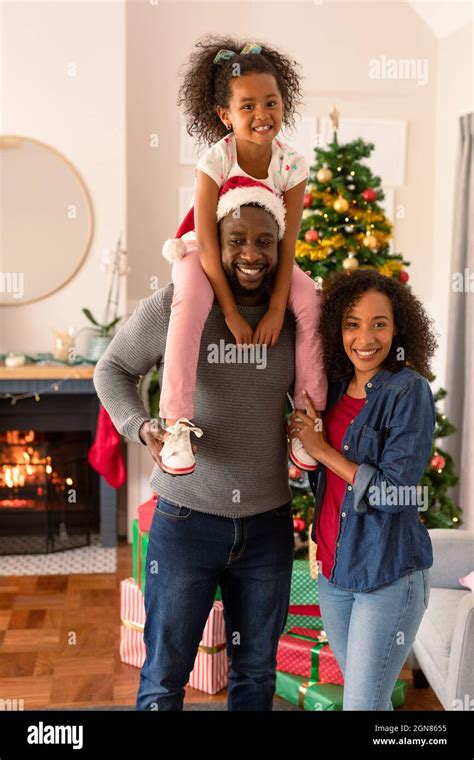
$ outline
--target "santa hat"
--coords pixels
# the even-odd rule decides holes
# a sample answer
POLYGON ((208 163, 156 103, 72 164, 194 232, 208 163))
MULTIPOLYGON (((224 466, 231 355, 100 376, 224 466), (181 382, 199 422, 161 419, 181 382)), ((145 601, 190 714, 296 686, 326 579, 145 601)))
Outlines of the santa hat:
MULTIPOLYGON (((226 215, 242 206, 250 204, 257 204, 271 213, 278 225, 278 241, 283 238, 285 231, 285 207, 283 201, 266 185, 257 180, 242 176, 233 176, 222 185, 219 191, 216 218, 218 222, 226 215)), ((162 254, 170 263, 180 260, 187 252, 186 239, 195 239, 194 208, 191 207, 178 229, 175 238, 166 240, 163 246, 162 254)))

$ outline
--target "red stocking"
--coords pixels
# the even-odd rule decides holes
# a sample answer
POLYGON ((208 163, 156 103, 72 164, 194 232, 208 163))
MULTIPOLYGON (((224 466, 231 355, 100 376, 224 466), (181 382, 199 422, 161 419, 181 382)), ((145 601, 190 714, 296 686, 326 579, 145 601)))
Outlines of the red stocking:
POLYGON ((90 450, 88 456, 88 460, 91 465, 98 473, 104 477, 108 484, 114 488, 118 488, 123 485, 126 479, 125 465, 123 459, 120 447, 121 438, 105 408, 100 404, 95 441, 90 450))

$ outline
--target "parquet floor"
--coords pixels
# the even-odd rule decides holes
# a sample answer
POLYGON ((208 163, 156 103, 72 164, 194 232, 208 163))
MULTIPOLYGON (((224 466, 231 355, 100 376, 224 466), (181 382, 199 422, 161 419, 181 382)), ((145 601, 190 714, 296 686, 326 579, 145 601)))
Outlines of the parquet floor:
MULTIPOLYGON (((0 700, 21 700, 25 710, 43 707, 75 707, 113 705, 135 705, 140 670, 119 661, 119 581, 132 575, 131 546, 123 539, 118 548, 118 574, 79 574, 68 576, 46 576, 0 577, 0 700)), ((415 689, 411 683, 411 673, 407 670, 400 675, 409 683, 406 703, 401 710, 443 710, 441 705, 431 689, 415 689)), ((209 702, 226 700, 226 690, 212 696, 187 687, 186 702, 209 702)))

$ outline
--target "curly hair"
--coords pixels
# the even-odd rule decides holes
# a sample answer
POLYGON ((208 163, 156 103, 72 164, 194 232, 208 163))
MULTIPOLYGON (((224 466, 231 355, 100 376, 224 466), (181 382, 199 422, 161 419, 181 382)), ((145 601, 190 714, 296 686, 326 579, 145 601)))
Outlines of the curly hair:
POLYGON ((374 270, 359 269, 350 273, 340 272, 334 275, 325 289, 325 298, 319 328, 322 337, 324 366, 329 379, 333 382, 351 377, 354 371, 353 365, 344 349, 342 335, 342 324, 345 313, 368 291, 377 291, 388 297, 391 302, 397 334, 395 335, 389 352, 383 363, 384 368, 392 372, 398 372, 406 366, 414 369, 424 376, 430 378, 430 360, 438 346, 432 326, 432 322, 421 303, 413 294, 409 288, 393 278, 385 276, 374 270), (400 348, 404 348, 404 359, 400 360, 396 355, 400 348))
POLYGON ((216 107, 228 108, 232 93, 230 82, 233 78, 233 66, 239 63, 241 75, 252 73, 266 73, 274 76, 283 102, 283 124, 289 127, 294 127, 294 116, 301 98, 300 78, 294 68, 300 65, 274 48, 258 41, 262 49, 259 54, 238 55, 246 43, 231 37, 208 34, 195 44, 195 48, 182 68, 184 68, 184 79, 179 91, 177 105, 183 105, 188 135, 197 136, 200 147, 204 142, 210 145, 218 141, 228 133, 217 113, 216 107), (219 64, 212 63, 220 48, 231 50, 237 55, 219 64))

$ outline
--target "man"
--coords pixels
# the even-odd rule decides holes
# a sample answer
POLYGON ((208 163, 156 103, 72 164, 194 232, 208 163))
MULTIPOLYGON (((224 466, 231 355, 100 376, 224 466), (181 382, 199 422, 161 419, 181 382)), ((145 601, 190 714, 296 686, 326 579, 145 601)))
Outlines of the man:
MULTIPOLYGON (((271 710, 274 696, 277 643, 286 622, 294 551, 293 526, 287 471, 288 454, 285 421, 286 394, 294 382, 295 321, 288 310, 278 343, 267 350, 264 363, 216 360, 216 347, 234 343, 216 299, 204 327, 197 370, 194 420, 205 432, 199 443, 198 465, 190 475, 176 477, 163 471, 159 463, 164 431, 147 414, 136 392, 137 379, 156 365, 161 381, 173 290, 172 283, 142 301, 97 364, 94 381, 98 395, 118 430, 129 439, 146 444, 155 463, 150 482, 159 497, 150 531, 147 557, 145 601, 146 621, 144 634, 147 656, 141 672, 136 706, 138 710, 182 710, 184 691, 219 583, 221 588, 232 660, 229 675, 228 702, 229 710, 271 710)), ((233 184, 221 188, 217 215, 223 268, 231 286, 240 312, 254 329, 267 308, 270 286, 276 272, 278 243, 284 229, 283 202, 261 183, 246 180, 245 206, 233 177, 233 184)))

